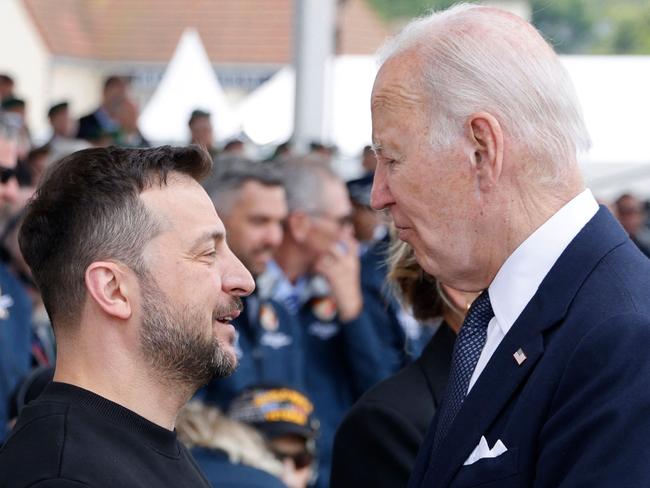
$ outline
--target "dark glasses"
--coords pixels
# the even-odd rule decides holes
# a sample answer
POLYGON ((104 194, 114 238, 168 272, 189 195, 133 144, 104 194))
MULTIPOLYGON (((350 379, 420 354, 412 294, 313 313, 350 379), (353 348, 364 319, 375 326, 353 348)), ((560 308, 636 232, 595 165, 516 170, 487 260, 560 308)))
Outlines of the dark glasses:
POLYGON ((0 183, 5 184, 11 179, 15 177, 16 177, 16 170, 12 168, 8 168, 0 166, 0 183))
POLYGON ((273 453, 278 460, 282 461, 285 459, 291 459, 297 470, 298 469, 302 469, 312 464, 314 460, 314 455, 307 451, 303 451, 296 453, 285 453, 277 450, 273 450, 273 453))

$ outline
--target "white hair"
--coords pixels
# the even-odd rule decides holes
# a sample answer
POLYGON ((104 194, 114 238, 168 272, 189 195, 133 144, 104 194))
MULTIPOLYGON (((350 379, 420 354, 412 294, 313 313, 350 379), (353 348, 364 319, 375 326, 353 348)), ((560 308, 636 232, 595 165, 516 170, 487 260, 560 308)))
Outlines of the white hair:
POLYGON ((298 211, 308 213, 326 210, 329 203, 325 200, 324 183, 333 181, 343 184, 336 174, 329 167, 324 159, 318 156, 307 155, 292 158, 283 162, 282 167, 287 197, 287 205, 290 213, 298 211))
POLYGON ((466 118, 475 112, 484 111, 494 116, 508 135, 540 164, 535 167, 527 166, 524 170, 549 182, 560 183, 567 169, 576 164, 578 152, 589 149, 590 142, 576 94, 569 76, 551 47, 532 26, 515 15, 498 9, 466 4, 459 4, 449 9, 412 21, 395 37, 387 42, 379 53, 382 64, 394 57, 407 51, 414 51, 422 60, 422 86, 430 98, 432 121, 432 145, 449 146, 461 135, 466 118))

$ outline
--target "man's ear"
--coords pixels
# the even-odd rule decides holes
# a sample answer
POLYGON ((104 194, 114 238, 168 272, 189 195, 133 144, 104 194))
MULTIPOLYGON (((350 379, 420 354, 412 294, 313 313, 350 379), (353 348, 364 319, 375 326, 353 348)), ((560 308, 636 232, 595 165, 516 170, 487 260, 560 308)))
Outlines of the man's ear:
POLYGON ((293 211, 287 218, 287 229, 290 233, 292 237, 296 242, 301 243, 306 239, 311 227, 310 218, 308 214, 300 211, 293 211))
POLYGON ((490 113, 480 112, 471 115, 468 121, 467 132, 472 151, 473 151, 471 156, 478 180, 479 190, 488 191, 496 185, 501 175, 503 162, 504 142, 503 133, 499 123, 490 113))
POLYGON ((126 320, 130 318, 133 312, 132 307, 133 300, 136 290, 129 275, 130 273, 117 263, 108 261, 103 261, 99 262, 94 262, 86 268, 85 277, 85 281, 86 287, 90 296, 101 309, 107 314, 117 319, 126 320))

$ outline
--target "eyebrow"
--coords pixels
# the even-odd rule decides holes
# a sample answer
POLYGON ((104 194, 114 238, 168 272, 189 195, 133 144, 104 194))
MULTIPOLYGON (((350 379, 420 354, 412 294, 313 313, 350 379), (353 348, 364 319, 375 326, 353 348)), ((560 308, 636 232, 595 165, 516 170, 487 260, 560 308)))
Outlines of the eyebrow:
POLYGON ((192 244, 191 249, 195 250, 197 248, 201 245, 206 242, 212 241, 219 242, 225 239, 225 231, 208 231, 199 236, 192 244))

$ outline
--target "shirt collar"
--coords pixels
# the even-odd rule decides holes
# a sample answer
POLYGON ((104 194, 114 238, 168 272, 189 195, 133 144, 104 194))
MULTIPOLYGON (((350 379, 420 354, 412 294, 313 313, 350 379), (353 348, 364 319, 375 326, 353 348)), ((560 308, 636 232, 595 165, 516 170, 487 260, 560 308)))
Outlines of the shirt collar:
POLYGON ((304 297, 309 281, 307 276, 299 277, 294 284, 291 283, 277 263, 272 259, 267 265, 266 269, 263 274, 258 277, 257 282, 260 297, 264 299, 272 298, 282 302, 290 296, 304 297))
POLYGON ((108 113, 101 105, 95 112, 95 118, 99 121, 101 128, 107 131, 114 131, 120 128, 117 123, 108 113))
POLYGON ((545 277, 563 252, 579 232, 598 211, 598 205, 590 190, 586 189, 571 200, 536 230, 507 258, 489 287, 490 300, 498 323, 505 336, 534 295, 545 277))

